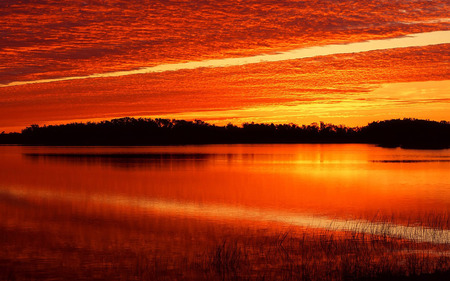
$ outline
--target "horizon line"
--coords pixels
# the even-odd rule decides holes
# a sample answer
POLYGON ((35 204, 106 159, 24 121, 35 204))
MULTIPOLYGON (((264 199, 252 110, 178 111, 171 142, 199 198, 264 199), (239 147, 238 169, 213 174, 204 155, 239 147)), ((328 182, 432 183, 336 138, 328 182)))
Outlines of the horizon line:
MULTIPOLYGON (((206 124, 215 126, 220 127, 225 127, 229 124, 223 125, 218 125, 213 122, 209 124, 208 120, 196 119, 181 119, 173 118, 157 117, 135 116, 121 116, 123 117, 104 118, 106 119, 99 118, 89 119, 85 119, 69 120, 65 123, 61 123, 57 122, 53 124, 52 123, 46 124, 31 124, 23 128, 25 129, 35 125, 41 128, 51 126, 61 126, 75 124, 86 125, 90 123, 93 124, 100 124, 103 122, 123 119, 127 118, 137 120, 142 119, 146 121, 167 120, 171 122, 176 121, 182 121, 191 122, 200 121, 206 124)), ((299 124, 291 122, 288 123, 284 122, 254 122, 252 121, 239 124, 228 123, 236 127, 240 127, 245 124, 266 125, 286 125, 307 126, 315 124, 319 124, 323 123, 327 125, 343 126, 349 128, 358 128, 367 126, 372 123, 390 121, 398 120, 403 121, 405 120, 435 122, 438 123, 445 122, 450 123, 450 120, 438 120, 426 119, 410 117, 404 117, 400 118, 379 119, 368 122, 366 125, 354 126, 348 126, 344 124, 338 124, 322 121, 318 121, 312 122, 308 124, 299 124)), ((7 132, 10 133, 20 133, 18 132, 7 132)))
POLYGON ((326 122, 324 121, 317 121, 306 124, 308 123, 278 122, 246 122, 238 124, 229 122, 231 123, 220 125, 216 124, 207 120, 197 119, 184 119, 157 117, 135 116, 121 116, 123 117, 104 118, 84 119, 70 120, 64 123, 56 122, 51 122, 48 124, 31 124, 20 128, 19 131, 7 131, 3 130, 0 135, 15 134, 22 134, 22 131, 29 128, 33 125, 37 125, 39 128, 43 128, 53 126, 62 126, 75 124, 80 125, 86 125, 90 123, 95 124, 100 124, 103 122, 128 118, 137 120, 142 119, 146 121, 155 121, 158 119, 173 121, 184 121, 188 122, 201 121, 210 126, 225 127, 229 124, 235 127, 242 128, 244 124, 266 125, 270 125, 272 124, 276 126, 281 125, 294 125, 299 127, 308 126, 315 124, 319 126, 322 122, 326 125, 338 126, 342 126, 349 129, 358 129, 366 127, 373 123, 378 123, 382 122, 400 120, 424 121, 428 122, 445 123, 450 124, 450 120, 441 120, 425 119, 410 117, 383 119, 379 119, 371 121, 366 124, 357 126, 350 126, 343 124, 326 122))

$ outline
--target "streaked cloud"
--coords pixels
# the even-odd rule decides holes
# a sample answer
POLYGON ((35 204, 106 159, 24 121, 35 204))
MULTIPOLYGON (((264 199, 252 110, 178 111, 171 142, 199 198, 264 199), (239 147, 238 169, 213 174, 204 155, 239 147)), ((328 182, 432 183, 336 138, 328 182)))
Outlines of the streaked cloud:
POLYGON ((0 83, 89 75, 101 73, 136 69, 146 66, 221 58, 244 57, 265 53, 278 52, 306 47, 343 43, 360 42, 366 40, 397 37, 408 34, 449 29, 449 23, 441 20, 448 18, 449 2, 444 0, 392 1, 377 0, 363 1, 293 0, 205 1, 128 1, 120 0, 83 2, 63 0, 57 3, 40 0, 31 3, 6 0, 0 3, 0 23, 2 27, 0 46, 0 83))
POLYGON ((205 112, 210 120, 225 120, 224 112, 244 113, 229 120, 239 122, 253 116, 256 121, 268 122, 280 120, 306 122, 314 118, 318 121, 344 114, 337 114, 344 103, 362 109, 345 113, 348 119, 333 119, 339 122, 373 117, 383 119, 383 104, 400 114, 412 114, 410 108, 415 108, 413 118, 423 112, 431 118, 443 116, 441 108, 447 97, 425 97, 421 90, 415 90, 409 103, 369 96, 384 84, 450 80, 448 62, 450 25, 448 18, 449 2, 442 0, 393 1, 375 0, 371 1, 285 0, 214 1, 128 1, 122 0, 78 2, 65 0, 52 3, 42 0, 24 2, 0 1, 0 85, 9 87, 0 87, 0 130, 14 130, 34 123, 45 124, 65 122, 72 120, 89 120, 127 116, 191 116, 205 112), (292 109, 285 117, 274 112, 281 107, 292 109), (368 111, 358 106, 364 101, 374 110, 368 111), (259 116, 248 112, 257 108, 259 116), (433 38, 425 36, 441 35, 433 38))
POLYGON ((448 105, 440 100, 448 96, 445 81, 450 80, 450 70, 445 59, 450 44, 374 51, 361 53, 333 55, 304 59, 246 65, 223 68, 209 68, 96 79, 87 79, 28 85, 2 88, 0 126, 27 126, 33 123, 48 124, 126 116, 139 116, 194 119, 201 118, 223 123, 232 122, 238 124, 249 121, 262 122, 296 122, 302 124, 321 121, 354 125, 363 125, 370 121, 389 116, 425 117, 439 120, 446 119, 448 105), (416 101, 435 98, 434 102, 418 107, 411 105, 416 101), (380 92, 384 85, 399 85, 380 92), (402 87, 411 93, 402 97, 402 87), (409 105, 397 100, 410 101, 409 105), (424 81, 415 85, 415 81, 424 81), (435 90, 426 90, 431 87, 435 90))
POLYGON ((372 51, 400 48, 427 46, 450 43, 450 31, 437 31, 433 32, 413 34, 404 37, 398 38, 374 40, 363 42, 344 44, 337 44, 313 47, 297 49, 273 54, 265 54, 247 57, 217 59, 201 61, 193 61, 175 64, 164 64, 151 67, 145 67, 135 70, 102 73, 84 76, 78 76, 16 82, 12 82, 4 86, 16 86, 35 83, 46 83, 71 80, 98 78, 115 77, 140 74, 156 73, 169 71, 190 70, 205 67, 220 67, 239 66, 248 64, 273 62, 308 58, 313 57, 331 55, 372 51))

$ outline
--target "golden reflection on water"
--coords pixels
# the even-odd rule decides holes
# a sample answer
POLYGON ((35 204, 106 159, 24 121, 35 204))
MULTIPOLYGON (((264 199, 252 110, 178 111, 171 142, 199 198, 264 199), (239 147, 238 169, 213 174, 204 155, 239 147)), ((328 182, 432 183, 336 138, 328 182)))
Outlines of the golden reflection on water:
MULTIPOLYGON (((46 264, 53 264, 60 260, 68 260, 69 267, 79 270, 80 264, 72 259, 86 259, 90 269, 96 268, 99 258, 114 259, 120 253, 122 262, 133 260, 124 256, 145 253, 174 260, 188 256, 192 257, 220 244, 222 240, 239 234, 274 233, 285 231, 304 231, 309 227, 331 231, 353 230, 358 232, 411 239, 417 242, 449 243, 448 217, 450 202, 450 184, 447 177, 450 161, 450 150, 429 151, 386 149, 369 145, 351 144, 329 145, 304 144, 300 145, 223 145, 156 147, 32 147, 0 146, 0 229, 4 260, 28 262, 34 275, 38 264, 49 274, 46 264), (36 263, 37 255, 45 261, 36 263)), ((104 272, 104 264, 100 263, 99 268, 104 272)))
POLYGON ((411 151, 396 149, 385 149, 364 145, 239 145, 218 146, 143 147, 116 148, 112 147, 82 148, 2 147, 3 153, 1 182, 2 190, 11 192, 17 187, 29 193, 43 191, 58 194, 76 194, 80 196, 103 195, 202 204, 214 204, 298 213, 305 213, 332 217, 369 219, 390 217, 420 221, 420 214, 448 214, 450 198, 450 185, 446 177, 450 159, 448 151, 411 151))
POLYGON ((383 235, 396 238, 400 238, 417 242, 426 242, 434 244, 446 244, 450 243, 450 230, 443 230, 439 228, 428 227, 426 228, 415 226, 404 226, 393 224, 389 222, 376 223, 363 220, 345 220, 334 218, 329 218, 304 214, 295 214, 284 212, 266 211, 257 209, 233 207, 215 204, 200 204, 172 201, 155 200, 103 195, 79 196, 75 194, 66 193, 62 194, 56 194, 46 191, 33 191, 29 192, 19 189, 8 191, 0 190, 1 194, 21 199, 22 198, 32 197, 47 200, 54 200, 63 201, 73 204, 89 202, 103 207, 111 207, 129 209, 136 209, 143 214, 148 212, 155 213, 163 213, 170 216, 182 216, 198 218, 210 218, 216 220, 244 220, 253 223, 263 222, 266 223, 281 223, 296 227, 303 227, 336 231, 351 231, 376 235, 383 235))

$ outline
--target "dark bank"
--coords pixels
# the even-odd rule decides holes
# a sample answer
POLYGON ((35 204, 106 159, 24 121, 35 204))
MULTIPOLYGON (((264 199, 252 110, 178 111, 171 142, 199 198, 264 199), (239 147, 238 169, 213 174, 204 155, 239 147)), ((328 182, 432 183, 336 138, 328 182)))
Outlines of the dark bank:
POLYGON ((343 125, 326 124, 322 122, 308 125, 285 124, 245 123, 241 126, 232 125, 220 126, 210 124, 200 120, 191 121, 181 120, 135 118, 125 117, 101 122, 75 123, 45 126, 33 125, 23 129, 21 133, 1 133, 0 138, 1 144, 46 145, 132 145, 172 145, 205 144, 288 143, 361 143, 374 144, 384 147, 398 147, 414 149, 444 149, 450 147, 450 122, 413 119, 397 119, 373 122, 363 127, 347 127, 343 125))

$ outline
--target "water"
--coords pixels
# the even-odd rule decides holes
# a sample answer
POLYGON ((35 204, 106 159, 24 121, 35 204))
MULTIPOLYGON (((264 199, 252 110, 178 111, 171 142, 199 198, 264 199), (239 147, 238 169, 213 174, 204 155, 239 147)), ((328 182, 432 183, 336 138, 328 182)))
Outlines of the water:
POLYGON ((132 267, 127 261, 143 256, 160 261, 162 256, 170 261, 202 255, 223 240, 244 233, 275 233, 288 230, 294 232, 300 229, 354 230, 371 234, 382 234, 440 244, 449 244, 450 182, 447 177, 450 166, 450 150, 416 150, 388 149, 362 144, 297 144, 293 145, 222 145, 155 147, 34 147, 0 146, 0 242, 3 252, 0 257, 0 266, 36 278, 103 276, 115 272, 114 266, 132 267))

